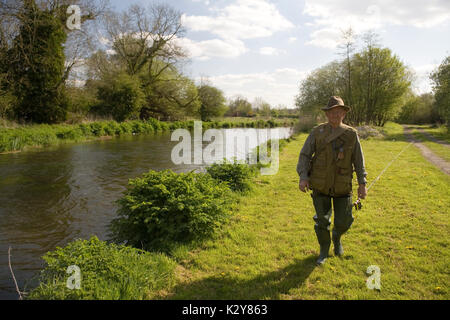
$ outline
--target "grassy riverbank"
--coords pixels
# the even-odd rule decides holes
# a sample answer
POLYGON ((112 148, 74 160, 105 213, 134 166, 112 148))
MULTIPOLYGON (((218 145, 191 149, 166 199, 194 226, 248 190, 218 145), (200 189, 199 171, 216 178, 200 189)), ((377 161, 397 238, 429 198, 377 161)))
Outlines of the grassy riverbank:
MULTIPOLYGON (((165 122, 154 119, 146 121, 130 121, 118 123, 114 121, 104 121, 94 122, 72 125, 67 124, 55 125, 29 125, 8 127, 4 126, 0 126, 0 153, 13 152, 21 151, 32 148, 39 148, 64 143, 85 141, 115 136, 135 134, 148 134, 174 130, 180 128, 192 129, 194 124, 194 120, 188 121, 165 122)), ((221 121, 203 122, 203 129, 216 128, 267 128, 285 126, 294 126, 295 119, 276 120, 268 119, 270 120, 244 121, 221 121)))
MULTIPOLYGON (((178 258, 180 265, 177 269, 177 286, 159 298, 183 299, 450 299, 448 264, 450 257, 449 239, 443 236, 449 232, 448 205, 450 198, 448 191, 450 179, 422 157, 419 150, 410 145, 370 190, 362 211, 355 212, 355 222, 343 241, 345 252, 343 259, 331 257, 323 267, 316 267, 315 263, 318 253, 318 246, 313 227, 313 210, 311 197, 298 191, 298 178, 295 170, 299 152, 307 135, 302 133, 298 139, 286 145, 280 157, 280 170, 277 175, 258 178, 253 193, 242 198, 232 222, 226 227, 221 238, 207 243, 203 248, 192 251, 180 251, 178 258), (372 265, 380 266, 381 273, 381 291, 366 288, 367 268, 372 265)), ((401 126, 389 123, 384 130, 390 135, 384 139, 363 140, 362 144, 366 159, 369 183, 374 180, 387 164, 409 144, 403 140, 401 126)))
POLYGON ((448 191, 450 179, 422 157, 420 151, 404 139, 401 126, 389 122, 384 129, 385 137, 362 140, 369 183, 402 151, 401 155, 387 170, 369 191, 368 198, 363 201, 363 211, 354 212, 355 220, 351 229, 343 238, 345 253, 342 258, 331 256, 324 266, 316 267, 315 263, 318 253, 318 246, 313 227, 314 211, 310 195, 299 192, 296 168, 299 152, 308 134, 301 134, 283 144, 283 149, 280 154, 280 169, 276 175, 255 177, 252 191, 238 197, 238 202, 233 207, 231 219, 214 239, 206 241, 198 247, 180 246, 171 252, 170 259, 176 263, 167 285, 156 287, 146 294, 146 298, 159 299, 450 299, 448 284, 450 280, 448 264, 450 257, 450 240, 445 235, 449 233, 448 205, 450 198, 448 191), (381 290, 370 290, 366 287, 367 267, 377 265, 381 272, 381 290))

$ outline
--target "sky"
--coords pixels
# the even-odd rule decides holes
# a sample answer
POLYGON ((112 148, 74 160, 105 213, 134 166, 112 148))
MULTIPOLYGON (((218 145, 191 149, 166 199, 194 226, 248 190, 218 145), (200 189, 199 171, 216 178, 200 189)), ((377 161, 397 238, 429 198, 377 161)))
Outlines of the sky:
MULTIPOLYGON (((431 84, 427 76, 450 54, 450 0, 236 0, 159 0, 158 3, 165 3, 182 13, 182 22, 186 30, 180 42, 190 55, 190 61, 183 69, 184 73, 199 82, 206 78, 213 85, 222 90, 228 99, 240 94, 252 102, 257 96, 274 106, 295 107, 295 96, 299 93, 300 83, 313 70, 340 58, 338 46, 343 31, 351 26, 357 36, 370 30, 378 33, 381 46, 390 48, 404 64, 413 69, 417 75, 413 87, 417 94, 431 91, 431 84)), ((155 2, 151 0, 124 1, 110 0, 113 10, 122 11, 132 4, 148 5, 155 2)))

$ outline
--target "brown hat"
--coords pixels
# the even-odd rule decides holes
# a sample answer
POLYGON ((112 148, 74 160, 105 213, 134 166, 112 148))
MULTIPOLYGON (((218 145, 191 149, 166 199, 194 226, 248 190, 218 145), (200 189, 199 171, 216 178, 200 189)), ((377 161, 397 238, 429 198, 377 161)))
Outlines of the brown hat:
POLYGON ((341 97, 337 96, 332 96, 329 101, 326 107, 322 108, 323 111, 326 111, 331 109, 335 107, 343 107, 347 112, 351 110, 352 109, 348 106, 344 105, 344 103, 341 97))

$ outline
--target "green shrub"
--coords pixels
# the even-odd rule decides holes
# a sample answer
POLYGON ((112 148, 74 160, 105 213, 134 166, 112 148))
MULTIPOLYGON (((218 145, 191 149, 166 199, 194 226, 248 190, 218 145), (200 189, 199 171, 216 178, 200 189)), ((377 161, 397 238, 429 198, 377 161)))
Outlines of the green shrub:
POLYGON ((133 133, 134 133, 138 134, 146 131, 144 123, 140 121, 130 121, 132 128, 133 133))
POLYGON ((103 129, 103 124, 99 122, 95 122, 90 124, 91 132, 94 136, 104 136, 105 134, 104 127, 103 129))
POLYGON ((215 163, 206 169, 207 171, 214 179, 227 183, 231 190, 239 192, 245 192, 250 190, 252 185, 252 179, 256 174, 256 167, 249 165, 245 163, 240 163, 237 161, 230 162, 224 159, 223 163, 215 163))
POLYGON ((43 258, 47 264, 40 274, 40 284, 29 293, 27 299, 55 299, 59 300, 68 299, 72 300, 77 299, 111 300, 122 299, 138 300, 151 298, 154 292, 170 287, 174 282, 174 270, 176 263, 165 255, 150 253, 134 248, 106 243, 93 236, 90 240, 79 240, 69 243, 65 248, 58 248, 54 251, 47 253, 43 258), (69 289, 66 284, 71 274, 67 274, 67 268, 73 265, 79 266, 81 275, 81 289, 69 289))
POLYGON ((153 130, 153 131, 158 132, 156 131, 161 131, 163 130, 163 126, 162 126, 161 122, 156 119, 152 118, 148 118, 146 122, 148 125, 152 126, 153 130))
POLYGON ((72 128, 74 127, 67 127, 56 133, 56 137, 59 139, 76 140, 74 141, 81 139, 83 136, 83 131, 78 127, 72 128))
POLYGON ((169 129, 169 124, 168 124, 164 122, 160 122, 161 130, 166 131, 170 130, 169 129))
POLYGON ((120 125, 122 132, 127 133, 129 134, 133 132, 132 129, 133 131, 132 125, 128 122, 123 122, 121 123, 120 124, 120 125))
POLYGON ((228 217, 228 206, 232 198, 230 190, 225 183, 219 183, 208 174, 191 172, 177 174, 170 170, 166 170, 161 172, 151 171, 143 175, 143 177, 130 180, 128 189, 122 198, 118 200, 119 207, 118 218, 114 219, 110 226, 112 239, 119 242, 124 242, 130 245, 148 250, 169 252, 175 245, 203 240, 212 236, 216 230, 228 217))
POLYGON ((109 136, 121 135, 123 132, 122 128, 121 128, 120 124, 115 121, 108 121, 104 127, 105 134, 109 136))

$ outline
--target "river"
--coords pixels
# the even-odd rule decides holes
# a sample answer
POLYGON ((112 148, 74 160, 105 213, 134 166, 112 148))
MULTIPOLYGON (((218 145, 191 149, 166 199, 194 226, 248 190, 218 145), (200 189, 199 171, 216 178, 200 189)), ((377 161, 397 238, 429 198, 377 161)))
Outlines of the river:
MULTIPOLYGON (((94 234, 101 240, 108 240, 108 225, 116 216, 116 200, 120 198, 125 190, 129 179, 137 177, 152 169, 158 171, 171 168, 174 172, 204 171, 204 165, 175 165, 171 159, 172 149, 180 142, 171 140, 171 132, 161 134, 118 137, 107 140, 99 140, 81 143, 75 143, 18 153, 0 155, 0 299, 18 299, 8 262, 8 248, 11 247, 11 262, 14 273, 21 291, 27 291, 36 284, 37 275, 44 265, 42 255, 75 239, 87 239, 94 234)), ((281 139, 291 136, 291 128, 276 128, 274 129, 255 129, 258 133, 265 132, 272 138, 277 134, 281 139)), ((238 136, 246 129, 220 129, 225 137, 229 133, 238 136)), ((249 139, 249 149, 265 141, 260 139, 249 139)), ((238 159, 246 158, 244 154, 237 154, 238 159)), ((203 141, 203 148, 209 143, 203 141)))

